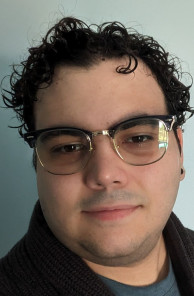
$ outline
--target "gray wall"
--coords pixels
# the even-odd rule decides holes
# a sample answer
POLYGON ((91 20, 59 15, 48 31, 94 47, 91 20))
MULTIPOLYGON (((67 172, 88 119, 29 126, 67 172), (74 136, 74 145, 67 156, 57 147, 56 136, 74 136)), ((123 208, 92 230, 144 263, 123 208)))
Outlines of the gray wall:
MULTIPOLYGON (((133 26, 141 33, 151 35, 157 39, 165 48, 175 55, 180 57, 183 62, 183 69, 190 72, 194 77, 194 61, 193 57, 194 49, 194 0, 188 0, 100 0, 96 1, 92 0, 35 0, 31 1, 27 0, 0 0, 0 79, 10 73, 10 64, 16 63, 27 56, 27 48, 36 43, 40 38, 55 21, 65 15, 72 15, 82 19, 87 22, 98 23, 110 20, 117 20, 122 22, 128 26, 133 26)), ((8 128, 8 125, 13 125, 17 123, 11 110, 0 109, 0 223, 0 257, 4 255, 24 234, 27 229, 30 217, 34 204, 37 199, 37 195, 35 175, 31 163, 32 152, 17 134, 17 130, 8 128)), ((175 212, 186 226, 194 229, 194 220, 193 216, 194 210, 194 119, 190 119, 185 126, 184 144, 186 177, 181 185, 176 205, 174 209, 175 212)), ((194 107, 194 99, 192 98, 192 104, 194 107)), ((192 89, 192 97, 194 96, 192 89)))

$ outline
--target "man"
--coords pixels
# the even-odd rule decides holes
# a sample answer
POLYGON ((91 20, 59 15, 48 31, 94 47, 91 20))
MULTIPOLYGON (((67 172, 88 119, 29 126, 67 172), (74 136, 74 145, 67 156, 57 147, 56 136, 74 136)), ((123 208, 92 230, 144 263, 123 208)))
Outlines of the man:
POLYGON ((189 89, 179 81, 175 64, 161 46, 152 38, 128 30, 119 23, 111 23, 93 28, 74 18, 64 18, 50 30, 39 47, 31 48, 29 58, 23 64, 23 72, 15 71, 11 79, 12 87, 11 98, 4 93, 3 97, 7 106, 15 110, 21 120, 20 133, 34 150, 34 165, 36 170, 39 198, 34 210, 28 232, 23 238, 0 263, 0 295, 137 295, 194 295, 194 232, 185 228, 172 212, 180 181, 184 178, 183 157, 182 125, 185 121, 185 112, 194 113, 189 104, 189 89))

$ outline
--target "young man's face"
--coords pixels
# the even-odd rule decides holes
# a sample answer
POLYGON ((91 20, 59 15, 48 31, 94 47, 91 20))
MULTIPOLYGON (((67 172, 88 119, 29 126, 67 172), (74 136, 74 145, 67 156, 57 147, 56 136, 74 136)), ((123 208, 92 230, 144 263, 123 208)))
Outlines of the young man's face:
MULTIPOLYGON (((86 167, 77 173, 70 175, 53 175, 46 171, 38 161, 37 166, 37 176, 39 196, 44 215, 49 226, 57 238, 70 249, 87 260, 104 265, 116 265, 131 264, 145 258, 157 244, 170 214, 175 201, 180 181, 183 177, 180 173, 182 165, 182 159, 174 133, 170 131, 168 149, 163 158, 157 162, 146 166, 133 166, 126 163, 115 153, 109 137, 100 135, 94 138, 93 142, 95 149, 86 167)), ((53 127, 65 127, 69 126, 92 131, 104 130, 127 119, 143 115, 166 115, 167 111, 162 91, 154 78, 146 67, 140 62, 134 74, 123 75, 114 71, 117 67, 126 63, 125 59, 103 61, 89 69, 60 67, 56 71, 53 83, 49 88, 39 91, 38 96, 39 100, 35 104, 35 111, 36 129, 41 129, 53 127)), ((178 135, 182 146, 182 137, 180 129, 178 135)))

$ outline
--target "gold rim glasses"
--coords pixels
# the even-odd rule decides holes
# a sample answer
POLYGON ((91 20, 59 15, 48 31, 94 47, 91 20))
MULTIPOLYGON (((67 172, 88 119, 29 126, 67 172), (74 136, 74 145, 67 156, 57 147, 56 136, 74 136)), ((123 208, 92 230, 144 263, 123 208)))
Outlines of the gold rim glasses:
POLYGON ((142 166, 151 164, 160 160, 166 153, 168 145, 168 134, 172 129, 176 121, 176 116, 172 115, 157 115, 153 116, 148 116, 133 118, 126 121, 122 122, 108 130, 95 131, 93 132, 72 127, 60 127, 37 130, 24 134, 24 140, 29 144, 31 148, 34 148, 37 156, 40 163, 49 173, 59 175, 67 175, 77 173, 86 166, 92 154, 95 150, 93 143, 93 138, 100 135, 107 136, 111 139, 112 145, 118 156, 125 162, 134 166, 142 166))

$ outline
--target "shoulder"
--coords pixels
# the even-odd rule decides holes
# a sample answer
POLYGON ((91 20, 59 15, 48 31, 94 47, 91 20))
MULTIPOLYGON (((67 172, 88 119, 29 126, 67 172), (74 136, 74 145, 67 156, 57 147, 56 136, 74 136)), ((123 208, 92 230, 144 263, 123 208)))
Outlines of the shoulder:
POLYGON ((11 279, 10 281, 11 272, 8 271, 11 266, 10 267, 9 260, 9 255, 6 256, 0 260, 0 296, 14 296, 14 294, 10 291, 12 290, 13 292, 11 285, 12 287, 11 279))
POLYGON ((28 261, 27 257, 25 253, 25 236, 24 238, 20 240, 6 256, 1 259, 0 260, 0 296, 19 296, 23 295, 19 286, 23 287, 23 283, 25 286, 25 280, 26 274, 25 276, 26 271, 24 267, 25 265, 25 261, 28 261))
POLYGON ((176 215, 172 212, 166 225, 165 230, 168 231, 172 231, 174 235, 175 234, 184 235, 188 236, 187 235, 192 239, 194 239, 194 230, 192 230, 188 228, 184 227, 184 226, 176 215))
POLYGON ((185 227, 185 231, 189 234, 188 235, 193 243, 194 245, 194 231, 190 229, 186 228, 185 227))
POLYGON ((180 258, 182 257, 187 258, 191 261, 193 266, 194 266, 194 231, 183 226, 183 225, 174 213, 172 213, 168 221, 164 230, 164 236, 166 243, 168 249, 172 257, 180 258))
POLYGON ((175 251, 176 248, 177 252, 181 251, 187 251, 190 255, 194 256, 194 231, 183 226, 183 225, 174 213, 172 213, 165 227, 164 232, 164 237, 169 248, 170 248, 171 245, 175 251))
POLYGON ((0 296, 15 296, 15 294, 11 292, 11 290, 13 291, 12 289, 9 281, 5 274, 3 274, 0 270, 0 296))

